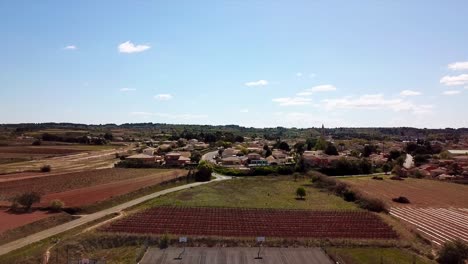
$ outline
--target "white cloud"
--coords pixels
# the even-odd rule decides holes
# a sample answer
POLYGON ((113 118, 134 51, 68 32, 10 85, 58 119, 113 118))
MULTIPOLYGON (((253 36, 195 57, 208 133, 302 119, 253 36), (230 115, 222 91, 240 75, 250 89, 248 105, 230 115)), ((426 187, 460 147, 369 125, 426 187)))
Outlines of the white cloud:
POLYGON ((452 76, 444 76, 440 81, 440 83, 445 85, 448 86, 459 86, 468 84, 468 74, 460 74, 462 75, 452 76))
POLYGON ((157 117, 167 119, 180 119, 185 120, 198 119, 202 119, 207 118, 207 115, 195 114, 180 114, 164 113, 160 113, 142 112, 131 112, 130 114, 134 116, 139 116, 145 118, 153 117, 157 117))
POLYGON ((411 111, 418 114, 429 112, 434 107, 431 105, 416 105, 409 101, 398 98, 396 99, 385 99, 382 94, 375 94, 371 95, 363 95, 357 98, 347 97, 342 98, 338 99, 329 99, 323 100, 326 109, 330 110, 337 109, 390 109, 394 111, 411 111))
POLYGON ((464 61, 466 62, 456 62, 448 65, 448 68, 452 70, 468 70, 468 61, 464 61))
POLYGON ((311 99, 307 98, 299 97, 286 97, 282 98, 275 98, 271 100, 274 102, 279 103, 280 106, 289 106, 306 105, 311 103, 311 99))
POLYGON ((335 86, 328 84, 324 85, 321 85, 310 88, 309 90, 313 92, 318 92, 335 91, 337 88, 335 86))
POLYGON ((121 88, 120 90, 121 92, 125 92, 136 91, 136 89, 132 88, 121 88))
POLYGON ((334 86, 329 84, 324 84, 326 85, 320 85, 312 87, 313 88, 306 89, 302 92, 295 94, 298 96, 309 96, 316 92, 325 92, 334 91, 338 89, 334 86))
POLYGON ((172 95, 168 94, 157 94, 159 95, 155 95, 154 97, 156 100, 163 101, 171 100, 173 97, 172 95))
POLYGON ((400 96, 406 97, 407 96, 414 96, 421 95, 422 93, 417 91, 409 90, 404 90, 400 92, 400 96))
POLYGON ((315 78, 316 76, 316 74, 314 73, 312 73, 310 74, 309 75, 310 78, 315 78))
POLYGON ((304 91, 306 92, 302 92, 295 94, 298 96, 309 96, 313 94, 313 92, 309 91, 304 91))
POLYGON ((243 113, 248 113, 249 111, 249 109, 241 109, 240 112, 243 113))
POLYGON ((268 81, 266 80, 260 80, 256 81, 246 82, 245 85, 249 87, 260 86, 264 86, 268 85, 268 81))
POLYGON ((118 49, 120 53, 135 53, 142 52, 151 48, 149 45, 136 45, 129 41, 125 41, 127 42, 121 43, 118 47, 118 49))
POLYGON ((300 72, 297 72, 296 75, 297 77, 301 77, 304 75, 300 72))
POLYGON ((441 94, 446 95, 454 95, 459 94, 462 92, 458 90, 448 90, 446 91, 445 91, 441 94))
POLYGON ((77 46, 73 45, 70 45, 66 46, 62 49, 67 50, 76 50, 77 48, 77 46))

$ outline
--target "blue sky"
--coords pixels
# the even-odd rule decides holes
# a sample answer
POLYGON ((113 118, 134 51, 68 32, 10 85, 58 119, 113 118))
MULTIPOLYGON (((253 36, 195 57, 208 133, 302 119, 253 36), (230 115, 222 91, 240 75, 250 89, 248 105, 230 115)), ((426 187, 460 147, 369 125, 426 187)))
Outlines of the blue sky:
POLYGON ((123 123, 130 122, 152 122, 198 124, 235 124, 258 127, 309 127, 324 124, 328 127, 359 126, 468 127, 468 1, 376 1, 0 1, 0 99, 0 123, 37 122, 123 123))

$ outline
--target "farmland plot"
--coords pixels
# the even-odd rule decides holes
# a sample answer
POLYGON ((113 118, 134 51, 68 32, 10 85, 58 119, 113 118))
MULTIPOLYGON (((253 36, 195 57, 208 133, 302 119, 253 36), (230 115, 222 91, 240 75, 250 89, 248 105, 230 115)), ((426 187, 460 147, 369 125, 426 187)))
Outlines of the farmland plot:
POLYGON ((166 233, 178 235, 201 236, 248 237, 260 236, 294 238, 337 238, 360 239, 396 239, 397 235, 392 229, 375 215, 369 212, 347 211, 324 211, 290 210, 215 208, 195 208, 157 207, 133 215, 118 221, 104 228, 105 231, 112 232, 165 234, 166 233))
POLYGON ((441 245, 446 242, 458 239, 468 242, 468 209, 446 208, 424 208, 402 207, 394 207, 390 209, 390 214, 412 225, 424 236, 437 245, 441 245))

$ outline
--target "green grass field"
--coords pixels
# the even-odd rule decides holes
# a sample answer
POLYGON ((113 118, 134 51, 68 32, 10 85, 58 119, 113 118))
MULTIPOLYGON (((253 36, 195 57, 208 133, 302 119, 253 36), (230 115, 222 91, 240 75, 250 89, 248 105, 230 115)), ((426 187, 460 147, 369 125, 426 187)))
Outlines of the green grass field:
POLYGON ((408 251, 403 249, 393 248, 377 248, 363 247, 361 248, 326 248, 327 252, 339 260, 341 260, 348 264, 373 264, 377 263, 394 264, 429 264, 436 263, 428 259, 424 259, 408 251))
POLYGON ((254 177, 236 178, 228 181, 218 182, 166 195, 150 201, 142 205, 140 208, 159 206, 187 206, 210 207, 233 207, 258 208, 298 209, 321 210, 359 210, 354 203, 350 203, 334 195, 323 192, 310 186, 310 180, 302 179, 298 179, 296 183, 292 177, 283 176, 271 177, 262 176, 254 177), (305 200, 297 200, 295 194, 297 188, 303 186, 306 190, 306 195, 305 200))

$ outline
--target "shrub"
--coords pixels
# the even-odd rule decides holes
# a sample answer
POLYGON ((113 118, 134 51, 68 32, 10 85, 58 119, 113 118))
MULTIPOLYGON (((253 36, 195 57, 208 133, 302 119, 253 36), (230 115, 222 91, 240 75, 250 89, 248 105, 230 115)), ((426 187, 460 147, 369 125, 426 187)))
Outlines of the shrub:
POLYGON ((195 174, 195 180, 198 181, 209 181, 211 180, 211 176, 213 171, 213 167, 210 163, 206 161, 202 161, 197 167, 197 171, 195 174))
POLYGON ((385 212, 387 211, 385 203, 382 200, 375 198, 368 197, 360 195, 359 200, 358 198, 357 202, 359 206, 360 207, 367 210, 375 212, 385 212))
POLYGON ((14 203, 17 203, 23 206, 25 210, 26 211, 30 211, 31 208, 34 203, 36 203, 40 202, 41 197, 38 193, 34 192, 28 192, 18 196, 14 199, 14 203))
POLYGON ((344 183, 340 182, 338 183, 334 186, 333 190, 335 193, 336 194, 340 196, 344 196, 343 195, 347 190, 347 185, 344 183))
POLYGON ((343 198, 345 201, 352 202, 356 201, 356 196, 355 192, 348 189, 346 190, 345 190, 343 194, 343 198))
POLYGON ((42 167, 41 165, 40 171, 45 173, 46 172, 50 172, 51 170, 51 166, 49 165, 43 165, 42 167))
POLYGON ((160 249, 164 249, 168 247, 169 245, 169 241, 170 239, 168 234, 164 234, 164 236, 163 234, 159 240, 159 247, 160 249))
POLYGON ((392 201, 399 203, 406 203, 404 204, 410 203, 409 199, 405 197, 401 196, 397 198, 393 198, 392 201))
POLYGON ((299 187, 298 189, 297 187, 296 194, 300 199, 304 199, 304 198, 306 195, 306 191, 303 187, 299 187))
POLYGON ((372 179, 377 180, 383 180, 383 177, 377 176, 373 176, 372 179))
POLYGON ((398 176, 393 176, 389 178, 392 180, 397 180, 401 181, 404 180, 404 179, 398 176))
POLYGON ((42 144, 41 140, 39 139, 37 139, 33 141, 32 145, 34 146, 38 146, 42 144))
POLYGON ((56 199, 52 201, 51 202, 49 206, 50 210, 54 212, 58 212, 62 210, 65 205, 61 200, 56 199))
POLYGON ((438 263, 445 264, 461 264, 465 263, 465 260, 468 260, 468 244, 464 243, 463 241, 458 240, 445 243, 439 253, 439 257, 437 259, 438 263))

